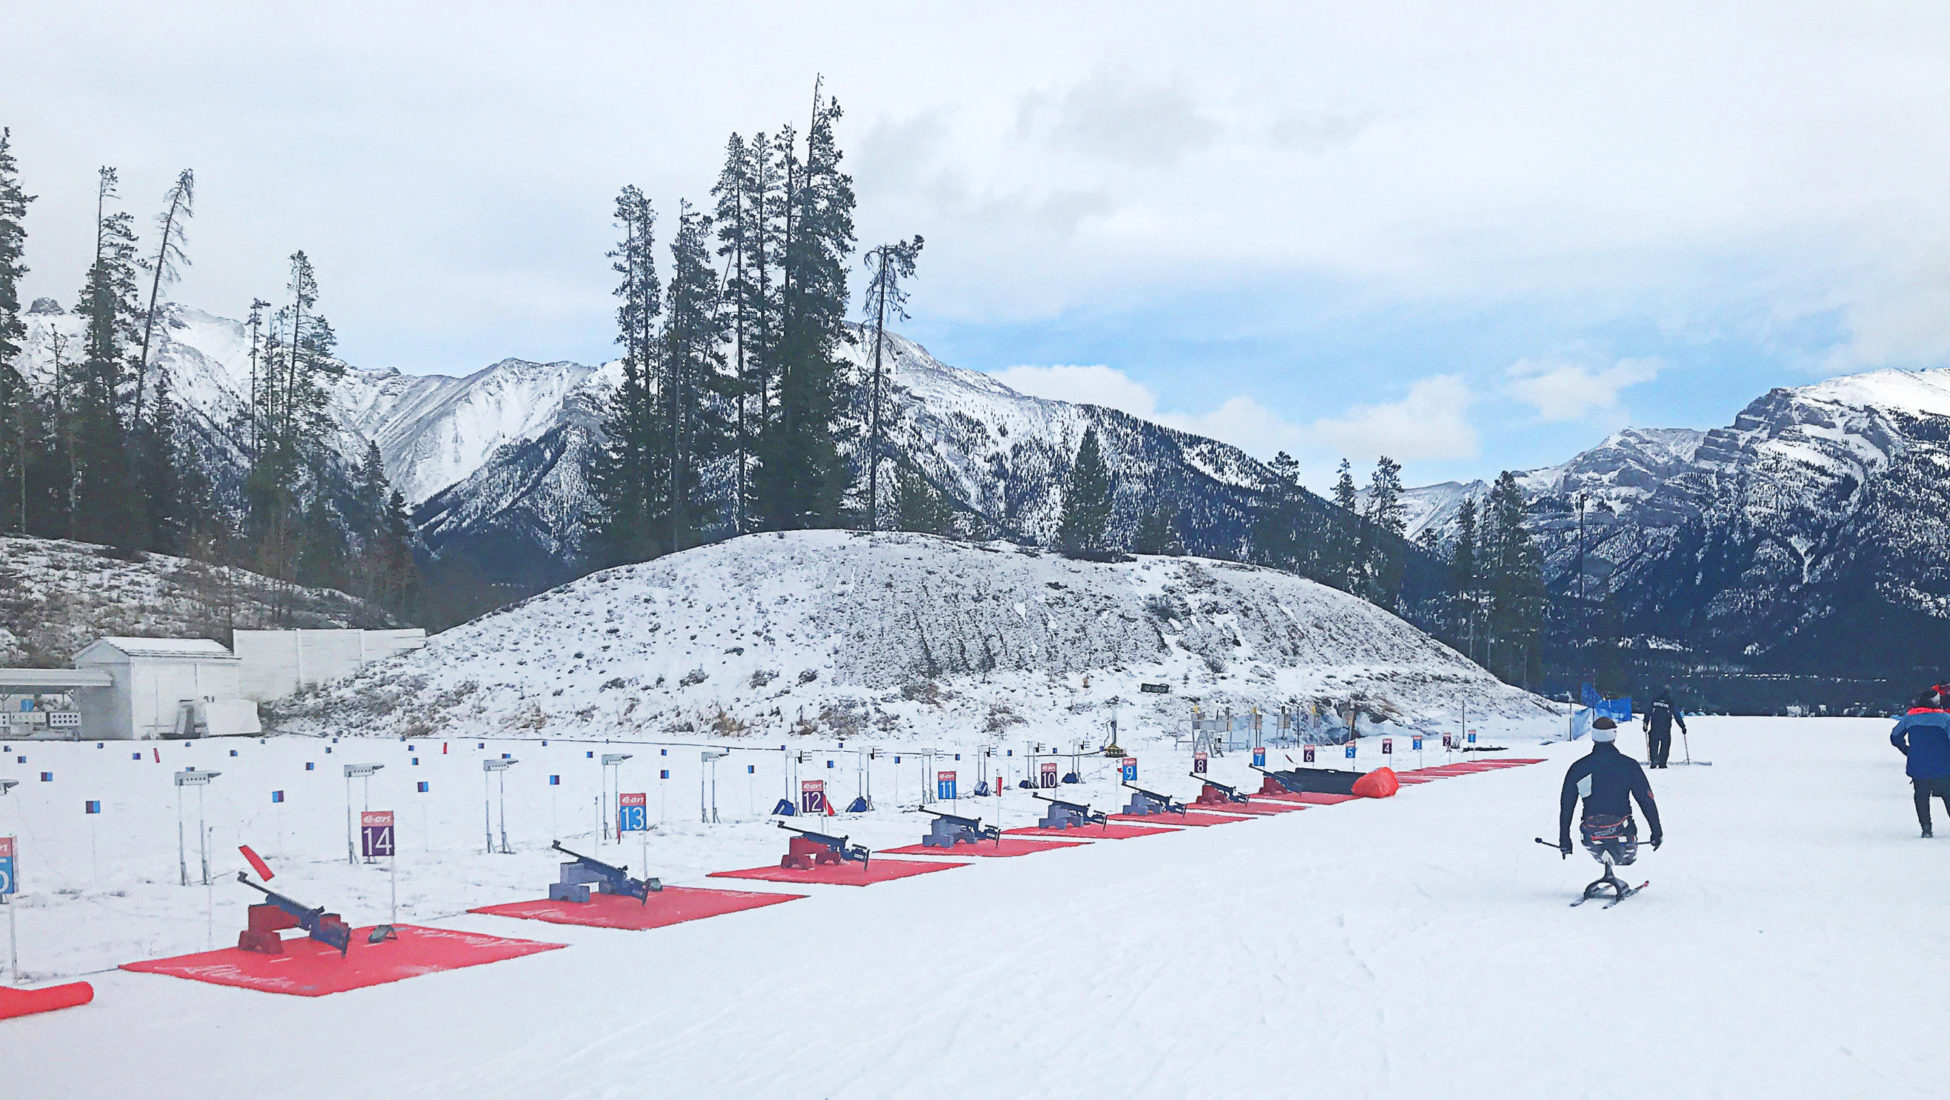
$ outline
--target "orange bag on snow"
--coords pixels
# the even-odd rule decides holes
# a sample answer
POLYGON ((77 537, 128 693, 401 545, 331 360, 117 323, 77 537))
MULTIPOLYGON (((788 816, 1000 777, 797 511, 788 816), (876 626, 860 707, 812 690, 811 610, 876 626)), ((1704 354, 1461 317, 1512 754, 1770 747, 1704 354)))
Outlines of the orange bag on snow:
POLYGON ((1353 783, 1352 792, 1356 796, 1372 798, 1385 798, 1396 794, 1401 784, 1396 774, 1391 768, 1383 767, 1364 775, 1353 783))

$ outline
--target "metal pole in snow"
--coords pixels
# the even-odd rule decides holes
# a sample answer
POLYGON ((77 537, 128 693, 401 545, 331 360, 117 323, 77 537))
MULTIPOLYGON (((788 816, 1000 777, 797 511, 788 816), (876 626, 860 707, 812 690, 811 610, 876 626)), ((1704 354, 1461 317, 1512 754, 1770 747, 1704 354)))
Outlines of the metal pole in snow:
POLYGON ((179 863, 179 885, 187 886, 187 876, 186 849, 184 837, 183 810, 181 791, 183 786, 179 782, 176 789, 178 806, 179 863))
POLYGON ((8 913, 10 966, 12 971, 14 984, 18 985, 20 981, 20 972, 17 945, 17 929, 15 912, 16 906, 9 898, 0 898, 0 903, 4 903, 8 913))

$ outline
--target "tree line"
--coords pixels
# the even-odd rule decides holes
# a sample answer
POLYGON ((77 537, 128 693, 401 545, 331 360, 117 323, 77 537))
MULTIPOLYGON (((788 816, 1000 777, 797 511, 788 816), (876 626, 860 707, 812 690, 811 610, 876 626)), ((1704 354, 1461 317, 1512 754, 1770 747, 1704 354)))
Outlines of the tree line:
POLYGON ((404 499, 388 482, 376 446, 349 472, 329 444, 328 387, 343 371, 330 322, 320 313, 317 274, 303 250, 292 254, 284 302, 252 301, 246 325, 252 378, 244 409, 229 423, 210 423, 179 400, 167 361, 168 292, 189 264, 188 229, 195 212, 195 173, 183 169, 162 197, 146 248, 121 202, 119 172, 110 166, 96 172, 93 254, 71 312, 43 303, 46 377, 31 377, 20 288, 26 264, 27 216, 34 198, 22 186, 10 131, 0 128, 0 426, 0 531, 103 544, 128 553, 149 551, 244 566, 281 582, 346 589, 402 613, 413 603, 417 575, 404 499))

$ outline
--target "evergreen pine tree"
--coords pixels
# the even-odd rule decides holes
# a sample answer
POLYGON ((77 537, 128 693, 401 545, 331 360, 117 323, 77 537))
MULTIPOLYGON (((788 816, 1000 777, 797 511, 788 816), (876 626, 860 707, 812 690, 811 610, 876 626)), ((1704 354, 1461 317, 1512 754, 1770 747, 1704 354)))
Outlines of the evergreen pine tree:
POLYGON ((191 169, 183 169, 164 197, 165 209, 156 219, 159 241, 154 259, 142 263, 152 276, 136 371, 136 387, 132 422, 139 427, 144 421, 148 372, 150 368, 152 339, 155 331, 160 294, 165 286, 174 284, 180 277, 180 266, 188 266, 189 260, 184 249, 186 225, 193 213, 194 175, 191 169))
POLYGON ((1359 534, 1358 490, 1352 477, 1350 463, 1344 458, 1340 463, 1330 498, 1338 511, 1328 529, 1323 555, 1321 578, 1324 582, 1347 591, 1353 591, 1359 572, 1359 553, 1364 543, 1359 534))
POLYGON ((1387 456, 1380 456, 1371 476, 1362 531, 1365 535, 1366 551, 1362 565, 1365 597, 1383 607, 1393 608, 1398 604, 1404 569, 1405 510, 1401 500, 1403 489, 1400 465, 1387 456))
POLYGON ((1098 552, 1108 549, 1108 530, 1114 497, 1114 483, 1102 453, 1095 425, 1086 428, 1071 468, 1065 489, 1062 515, 1057 534, 1058 545, 1068 553, 1098 552))
POLYGON ((724 304, 728 310, 733 359, 731 397, 733 404, 732 446, 734 455, 730 521, 733 534, 745 532, 752 438, 751 404, 759 372, 752 345, 759 332, 755 285, 762 262, 762 250, 758 245, 762 222, 762 202, 758 191, 753 148, 735 131, 727 141, 725 164, 713 189, 719 256, 726 260, 724 304))
POLYGON ((1486 608, 1488 668, 1509 682, 1528 684, 1542 663, 1538 643, 1545 607, 1541 553, 1526 524, 1524 494, 1512 471, 1500 474, 1490 493, 1484 544, 1483 566, 1486 608))
POLYGON ((668 481, 660 461, 665 452, 654 379, 658 369, 655 325, 662 308, 662 290, 654 262, 655 213, 648 199, 634 185, 623 188, 616 201, 615 218, 624 236, 609 253, 614 271, 622 277, 614 292, 618 299, 616 342, 624 348, 621 383, 610 398, 601 421, 605 444, 592 463, 590 479, 602 513, 601 551, 611 564, 648 560, 661 550, 668 481))
POLYGON ((137 475, 147 527, 146 549, 177 555, 184 554, 194 519, 189 512, 182 469, 189 462, 177 439, 178 407, 171 393, 168 371, 157 371, 149 419, 133 435, 132 445, 138 460, 137 475))
POLYGON ((1178 532, 1180 508, 1176 496, 1169 492, 1160 492, 1140 515, 1133 540, 1132 552, 1145 555, 1164 556, 1178 556, 1184 553, 1183 542, 1178 532))
POLYGON ((882 245, 869 251, 865 258, 869 280, 863 303, 863 309, 873 327, 869 390, 869 424, 866 448, 868 470, 867 529, 878 530, 879 520, 878 472, 886 450, 882 414, 885 386, 883 360, 886 325, 890 315, 896 320, 907 320, 905 305, 908 294, 901 281, 913 277, 917 259, 923 245, 923 238, 918 234, 909 240, 882 245))
POLYGON ((717 502, 704 498, 703 465, 726 450, 729 443, 721 412, 733 391, 722 369, 726 319, 719 307, 716 275, 710 264, 708 245, 711 218, 682 203, 678 231, 672 242, 672 265, 661 351, 663 369, 660 398, 668 441, 668 549, 676 551, 696 544, 705 528, 715 519, 717 502))
POLYGON ((138 513, 124 405, 130 353, 137 331, 136 243, 129 214, 108 209, 117 192, 117 172, 104 166, 98 175, 95 257, 88 270, 76 310, 84 322, 83 344, 66 385, 66 417, 72 475, 68 524, 71 537, 135 549, 146 541, 146 523, 138 513))
POLYGON ((35 399, 28 387, 24 367, 19 362, 25 331, 18 288, 28 269, 24 261, 26 232, 25 215, 34 196, 27 195, 19 183, 17 162, 12 152, 10 129, 0 128, 0 530, 28 531, 29 453, 35 433, 35 399))
POLYGON ((894 522, 899 530, 927 534, 950 535, 954 533, 955 517, 952 504, 919 473, 903 463, 895 472, 894 522))
POLYGON ((332 426, 328 411, 331 383, 343 375, 345 365, 335 357, 336 339, 330 323, 317 309, 320 294, 315 269, 302 249, 291 256, 288 289, 292 301, 272 314, 260 354, 254 414, 255 445, 245 487, 248 532, 255 548, 256 570, 279 580, 294 580, 303 572, 311 583, 329 583, 315 578, 343 573, 333 558, 343 559, 343 535, 329 546, 318 520, 331 520, 329 508, 322 499, 322 479, 311 472, 326 462, 332 426), (300 514, 300 502, 306 483, 311 484, 311 503, 300 514))
MULTIPOLYGON (((821 98, 817 90, 804 163, 795 163, 789 143, 780 154, 786 178, 778 342, 773 367, 776 405, 761 441, 761 466, 755 492, 762 523, 775 530, 839 526, 847 478, 840 451, 842 365, 838 357, 839 346, 852 338, 844 322, 848 302, 846 260, 854 245, 852 180, 843 170, 833 125, 842 116, 838 101, 821 98)), ((781 135, 790 141, 789 127, 781 135)))
POLYGON ((1275 480, 1261 495, 1251 535, 1253 558, 1261 564, 1304 573, 1313 567, 1307 519, 1304 511, 1299 463, 1287 452, 1280 450, 1269 464, 1275 480))

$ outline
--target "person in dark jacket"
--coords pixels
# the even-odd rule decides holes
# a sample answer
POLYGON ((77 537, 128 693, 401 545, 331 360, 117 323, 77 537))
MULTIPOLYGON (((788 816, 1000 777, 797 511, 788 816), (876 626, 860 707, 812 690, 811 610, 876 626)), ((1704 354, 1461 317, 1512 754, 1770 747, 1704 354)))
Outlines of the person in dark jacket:
POLYGON ((1915 808, 1923 839, 1933 836, 1929 799, 1933 794, 1944 802, 1946 813, 1950 813, 1950 700, 1945 688, 1939 685, 1920 693, 1907 713, 1898 721, 1890 736, 1891 743, 1907 757, 1906 772, 1912 783, 1915 808))
POLYGON ((1624 866, 1634 861, 1637 849, 1637 825, 1632 818, 1631 803, 1635 798, 1650 827, 1650 842, 1655 851, 1663 843, 1663 829, 1649 783, 1637 761, 1617 750, 1617 725, 1610 717, 1598 717, 1591 726, 1592 750, 1571 765, 1565 776, 1560 799, 1560 850, 1567 856, 1574 850, 1569 834, 1573 810, 1581 797, 1583 801, 1580 828, 1586 848, 1597 858, 1611 857, 1611 862, 1624 866))
POLYGON ((1661 694, 1642 718, 1642 727, 1646 733, 1649 763, 1652 768, 1667 768, 1672 740, 1672 727, 1676 721, 1682 733, 1687 732, 1683 718, 1671 702, 1670 692, 1661 694))

